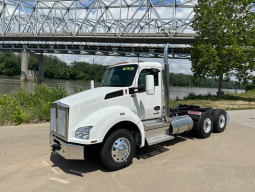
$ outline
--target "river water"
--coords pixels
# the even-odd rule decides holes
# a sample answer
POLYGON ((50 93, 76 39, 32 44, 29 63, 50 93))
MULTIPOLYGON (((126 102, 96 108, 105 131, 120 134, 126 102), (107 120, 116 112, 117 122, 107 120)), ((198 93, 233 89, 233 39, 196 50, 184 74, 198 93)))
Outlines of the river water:
MULTIPOLYGON (((9 95, 13 92, 18 90, 21 86, 22 87, 26 89, 30 92, 33 92, 34 88, 34 83, 28 82, 22 82, 21 83, 19 79, 11 78, 0 78, 0 97, 1 97, 5 94, 9 95)), ((190 93, 193 93, 197 95, 200 94, 204 95, 205 94, 211 93, 212 95, 216 95, 217 89, 215 88, 207 88, 187 87, 170 87, 170 98, 174 99, 174 98, 178 97, 181 99, 186 96, 190 93)), ((63 80, 53 79, 45 79, 44 83, 48 85, 50 89, 51 88, 55 87, 57 83, 61 86, 65 87, 66 90, 69 95, 72 91, 73 91, 74 87, 85 90, 90 88, 90 82, 82 81, 63 80)), ((243 90, 227 89, 223 89, 224 92, 239 93, 241 93, 245 91, 243 90)))

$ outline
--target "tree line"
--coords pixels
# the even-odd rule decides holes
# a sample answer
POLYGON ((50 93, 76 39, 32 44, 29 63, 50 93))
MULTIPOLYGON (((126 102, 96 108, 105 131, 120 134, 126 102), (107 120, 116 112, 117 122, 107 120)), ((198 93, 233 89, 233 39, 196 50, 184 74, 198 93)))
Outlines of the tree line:
MULTIPOLYGON (((105 70, 108 66, 104 65, 94 64, 90 64, 86 62, 78 62, 74 61, 69 65, 54 55, 44 55, 44 77, 47 78, 57 79, 76 80, 83 80, 87 81, 90 80, 94 80, 100 82, 102 77, 105 70)), ((13 76, 20 75, 21 67, 21 55, 8 52, 0 53, 0 75, 13 76)), ((33 58, 29 58, 28 69, 36 71, 38 70, 38 60, 33 58)))
MULTIPOLYGON (((101 81, 103 74, 105 70, 108 66, 104 65, 94 64, 90 64, 86 62, 78 62, 74 61, 69 65, 54 55, 45 55, 44 58, 45 59, 44 72, 45 78, 59 79, 74 80, 86 80, 84 81, 94 80, 97 82, 101 81)), ((189 75, 178 73, 170 73, 170 77, 169 82, 171 86, 201 87, 212 88, 218 88, 218 82, 213 78, 207 78, 202 81, 200 79, 196 79, 193 75, 189 75)), ((21 58, 20 54, 16 54, 7 52, 5 53, 0 53, 0 75, 11 76, 20 75, 21 62, 21 58)), ((236 85, 234 81, 223 82, 223 88, 228 89, 241 89, 244 87, 236 85)), ((38 71, 38 60, 33 58, 29 58, 28 68, 31 70, 38 71)))

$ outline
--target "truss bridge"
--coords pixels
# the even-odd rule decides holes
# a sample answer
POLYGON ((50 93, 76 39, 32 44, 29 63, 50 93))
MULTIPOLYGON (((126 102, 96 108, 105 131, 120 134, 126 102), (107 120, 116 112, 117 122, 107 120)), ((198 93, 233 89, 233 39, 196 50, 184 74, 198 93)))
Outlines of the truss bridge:
POLYGON ((193 8, 196 0, 176 1, 178 0, 84 0, 60 0, 62 1, 49 0, 38 1, 26 0, 19 1, 13 0, 0 0, 0 41, 45 41, 84 42, 123 43, 130 43, 161 44, 169 43, 174 44, 189 44, 193 42, 195 33, 190 33, 192 30, 190 26, 193 18, 193 8))
POLYGON ((29 0, 0 0, 0 51, 22 52, 22 70, 24 74, 23 80, 29 80, 25 76, 29 73, 27 69, 27 61, 30 56, 38 59, 41 63, 39 68, 43 70, 43 53, 62 54, 106 55, 111 56, 144 57, 162 57, 163 51, 162 47, 167 43, 171 44, 169 52, 169 58, 189 58, 190 54, 186 46, 195 42, 195 38, 196 34, 192 31, 191 25, 193 18, 193 8, 197 0, 94 0, 43 0, 39 1, 29 0))

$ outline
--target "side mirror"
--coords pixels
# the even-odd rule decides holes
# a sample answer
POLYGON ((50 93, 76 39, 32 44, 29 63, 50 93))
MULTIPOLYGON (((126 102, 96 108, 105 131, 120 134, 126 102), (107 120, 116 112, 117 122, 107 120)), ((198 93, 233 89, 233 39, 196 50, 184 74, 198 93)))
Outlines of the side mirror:
POLYGON ((153 75, 152 75, 146 75, 146 94, 149 95, 154 95, 155 93, 154 77, 153 75))

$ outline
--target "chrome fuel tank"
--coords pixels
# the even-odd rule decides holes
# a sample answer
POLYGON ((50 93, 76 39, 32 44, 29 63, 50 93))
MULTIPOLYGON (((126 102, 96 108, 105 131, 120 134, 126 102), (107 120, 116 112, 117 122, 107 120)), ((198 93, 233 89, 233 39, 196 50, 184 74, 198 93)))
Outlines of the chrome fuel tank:
POLYGON ((173 135, 182 133, 187 131, 191 131, 192 130, 194 125, 193 120, 187 115, 183 115, 185 116, 178 116, 170 118, 172 119, 170 130, 170 133, 173 135))

